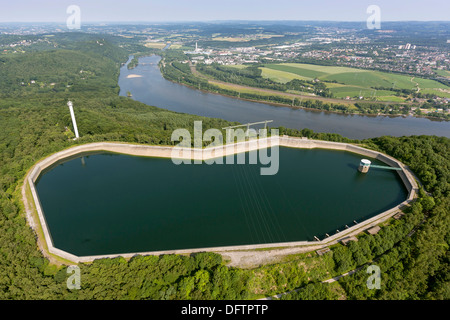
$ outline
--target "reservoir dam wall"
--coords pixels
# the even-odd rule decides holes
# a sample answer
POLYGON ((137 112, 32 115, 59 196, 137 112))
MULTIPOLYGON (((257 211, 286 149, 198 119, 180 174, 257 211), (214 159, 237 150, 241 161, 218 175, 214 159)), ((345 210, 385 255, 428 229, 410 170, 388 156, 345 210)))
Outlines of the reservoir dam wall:
POLYGON ((22 195, 24 200, 28 221, 31 227, 35 229, 41 227, 45 239, 41 239, 48 249, 44 250, 44 254, 50 253, 76 263, 93 261, 95 259, 121 256, 128 258, 138 254, 180 254, 207 251, 222 253, 227 251, 246 250, 265 248, 294 247, 300 246, 309 247, 313 249, 330 245, 339 241, 344 238, 361 232, 390 218, 404 206, 413 201, 418 189, 417 183, 407 168, 398 160, 382 153, 351 144, 314 140, 285 136, 277 136, 257 139, 219 146, 200 149, 161 146, 139 145, 123 143, 102 142, 79 145, 56 153, 38 162, 29 172, 25 179, 22 189, 22 195), (41 206, 35 184, 42 173, 58 163, 72 157, 86 153, 99 152, 109 152, 148 157, 177 158, 196 160, 206 160, 276 146, 309 149, 317 148, 353 152, 363 156, 377 159, 390 166, 403 169, 398 172, 408 192, 408 198, 400 204, 369 219, 361 221, 350 227, 326 238, 316 241, 305 241, 233 246, 145 252, 90 256, 77 256, 54 247, 52 239, 46 223, 44 212, 41 206), (26 195, 27 185, 30 189, 38 219, 36 222, 33 213, 33 207, 26 195))

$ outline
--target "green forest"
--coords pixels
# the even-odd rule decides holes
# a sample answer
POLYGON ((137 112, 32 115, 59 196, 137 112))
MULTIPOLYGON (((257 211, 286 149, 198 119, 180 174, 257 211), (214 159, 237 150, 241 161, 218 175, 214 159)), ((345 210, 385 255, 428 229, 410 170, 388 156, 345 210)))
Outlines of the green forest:
MULTIPOLYGON (((173 112, 146 105, 126 97, 119 97, 117 82, 120 66, 128 60, 128 55, 145 51, 132 45, 119 47, 116 39, 95 38, 74 33, 70 47, 61 40, 61 47, 27 52, 23 54, 0 56, 0 299, 54 299, 58 300, 119 299, 155 299, 159 300, 180 299, 254 299, 298 289, 294 292, 281 296, 282 300, 393 299, 450 299, 449 247, 450 241, 450 139, 436 136, 382 137, 358 141, 345 138, 336 134, 316 133, 309 129, 297 130, 280 127, 280 133, 317 139, 355 143, 392 155, 410 167, 424 185, 419 197, 405 212, 405 216, 398 220, 392 219, 381 225, 381 230, 377 235, 360 234, 357 241, 346 246, 339 244, 330 247, 331 251, 321 256, 313 252, 287 256, 280 262, 247 269, 227 266, 227 260, 217 254, 204 252, 190 255, 135 256, 131 258, 98 259, 91 263, 80 263, 81 275, 81 290, 67 289, 67 265, 52 262, 38 249, 36 235, 27 223, 20 189, 25 175, 37 161, 62 149, 79 144, 100 141, 118 141, 156 145, 172 145, 171 132, 177 128, 192 128, 194 120, 202 120, 204 130, 235 124, 220 120, 173 112), (371 264, 381 266, 381 290, 370 290, 365 286, 368 275, 364 267, 371 264), (74 102, 81 138, 74 141, 67 104, 68 99, 74 102), (322 281, 362 266, 360 271, 329 284, 322 281)), ((176 78, 176 64, 171 71, 176 78)))

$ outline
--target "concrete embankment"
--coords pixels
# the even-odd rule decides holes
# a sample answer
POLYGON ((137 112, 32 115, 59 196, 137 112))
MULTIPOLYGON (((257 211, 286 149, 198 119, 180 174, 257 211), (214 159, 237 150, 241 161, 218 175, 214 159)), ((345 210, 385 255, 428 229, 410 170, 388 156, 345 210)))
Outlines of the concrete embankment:
POLYGON ((86 262, 100 258, 122 256, 127 258, 137 254, 180 254, 205 251, 218 252, 231 258, 231 264, 239 265, 239 261, 260 259, 264 256, 270 259, 269 255, 277 256, 287 252, 292 253, 294 249, 298 252, 311 251, 337 242, 341 239, 365 230, 388 219, 414 199, 418 187, 416 182, 412 176, 399 161, 387 155, 351 144, 313 140, 284 136, 278 137, 273 137, 257 139, 221 146, 201 149, 197 149, 162 146, 153 146, 103 142, 86 144, 67 149, 54 154, 44 159, 35 165, 25 179, 22 191, 25 203, 27 203, 26 194, 26 186, 30 188, 39 221, 34 221, 32 210, 29 205, 25 205, 27 212, 27 218, 31 227, 36 228, 41 225, 45 240, 41 238, 47 245, 48 251, 43 254, 51 253, 73 262, 86 262), (346 151, 356 153, 363 156, 377 159, 391 166, 401 168, 398 172, 408 191, 408 198, 400 204, 370 219, 361 222, 340 232, 318 241, 305 241, 252 245, 248 245, 206 248, 198 248, 182 250, 172 250, 153 252, 125 253, 120 254, 79 257, 54 247, 52 239, 45 220, 45 216, 35 187, 35 183, 41 174, 56 164, 67 159, 84 153, 101 152, 112 152, 139 156, 173 158, 180 158, 196 160, 206 160, 264 148, 268 148, 273 146, 281 146, 295 148, 317 148, 346 151), (262 251, 252 251, 255 249, 269 249, 262 251))

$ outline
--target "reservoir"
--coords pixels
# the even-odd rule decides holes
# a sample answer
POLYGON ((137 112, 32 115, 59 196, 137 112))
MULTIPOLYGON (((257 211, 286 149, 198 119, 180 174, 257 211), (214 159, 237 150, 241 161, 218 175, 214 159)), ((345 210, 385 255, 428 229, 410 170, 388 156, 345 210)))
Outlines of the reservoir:
POLYGON ((246 101, 192 89, 182 85, 174 83, 163 78, 158 66, 159 56, 140 57, 138 66, 134 69, 128 70, 126 65, 121 68, 118 84, 120 88, 120 95, 125 96, 128 91, 132 94, 132 98, 149 105, 173 111, 246 123, 268 120, 274 120, 271 126, 276 127, 282 126, 297 129, 309 128, 317 132, 337 133, 352 139, 362 139, 386 135, 397 136, 420 135, 433 135, 450 137, 450 121, 441 121, 412 117, 401 117, 349 115, 330 113, 285 107, 273 106, 268 104, 246 101))
MULTIPOLYGON (((279 172, 271 176, 260 176, 261 164, 215 164, 175 164, 168 158, 143 157, 103 152, 79 155, 55 164, 44 171, 36 182, 36 187, 49 231, 55 247, 79 256, 200 248, 299 241, 314 241, 314 236, 324 239, 326 233, 332 235, 348 226, 354 226, 353 220, 361 222, 403 202, 407 196, 407 191, 396 171, 373 168, 365 175, 357 170, 361 155, 349 152, 323 149, 303 149, 279 147, 279 172)), ((371 158, 372 164, 385 164, 371 158)))

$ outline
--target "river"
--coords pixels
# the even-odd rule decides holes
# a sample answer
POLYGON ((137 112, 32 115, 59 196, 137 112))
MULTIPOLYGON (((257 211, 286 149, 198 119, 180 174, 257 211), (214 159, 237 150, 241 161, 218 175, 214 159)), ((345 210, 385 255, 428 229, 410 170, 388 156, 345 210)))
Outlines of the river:
POLYGON ((376 137, 385 135, 398 136, 421 135, 432 135, 450 137, 450 121, 438 121, 425 118, 407 117, 346 115, 340 114, 276 106, 263 103, 251 102, 200 91, 164 79, 158 67, 159 55, 139 58, 139 65, 130 71, 125 64, 121 69, 118 83, 121 96, 126 96, 128 91, 132 94, 132 98, 146 104, 173 111, 208 117, 217 118, 244 123, 268 120, 273 120, 272 127, 282 126, 297 129, 309 128, 317 132, 324 132, 337 133, 352 139, 360 139, 376 137))

